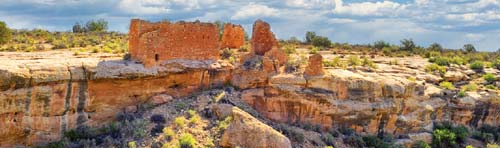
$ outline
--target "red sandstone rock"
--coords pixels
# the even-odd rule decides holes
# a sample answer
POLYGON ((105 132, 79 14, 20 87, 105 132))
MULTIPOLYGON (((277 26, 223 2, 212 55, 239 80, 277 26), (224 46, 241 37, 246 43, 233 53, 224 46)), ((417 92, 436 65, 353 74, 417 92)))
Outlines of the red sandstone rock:
POLYGON ((235 25, 228 23, 224 25, 224 30, 222 35, 221 48, 239 48, 244 45, 244 35, 245 33, 243 27, 240 25, 235 25))
POLYGON ((323 59, 321 55, 319 54, 315 54, 309 57, 309 61, 308 65, 305 70, 304 74, 306 77, 309 76, 319 76, 324 74, 323 67, 322 59, 323 59))
POLYGON ((171 101, 172 99, 173 101, 173 97, 169 95, 164 94, 160 94, 160 95, 153 96, 150 100, 150 104, 151 103, 155 105, 159 105, 164 104, 171 101))
POLYGON ((269 24, 259 19, 254 23, 253 28, 251 43, 253 52, 257 55, 263 55, 274 47, 278 45, 278 44, 273 33, 272 34, 271 28, 269 24))
POLYGON ((275 46, 270 51, 266 52, 264 56, 268 57, 274 61, 275 65, 276 68, 283 66, 287 61, 287 56, 285 52, 281 49, 280 48, 275 46))
POLYGON ((219 59, 219 32, 216 24, 195 22, 191 23, 182 22, 174 23, 165 22, 155 23, 151 23, 137 19, 133 19, 131 22, 129 34, 129 49, 132 59, 140 61, 147 67, 155 66, 166 60, 175 59, 200 60, 215 60, 219 59))
POLYGON ((125 108, 125 112, 128 113, 132 113, 137 112, 137 106, 129 106, 125 108))

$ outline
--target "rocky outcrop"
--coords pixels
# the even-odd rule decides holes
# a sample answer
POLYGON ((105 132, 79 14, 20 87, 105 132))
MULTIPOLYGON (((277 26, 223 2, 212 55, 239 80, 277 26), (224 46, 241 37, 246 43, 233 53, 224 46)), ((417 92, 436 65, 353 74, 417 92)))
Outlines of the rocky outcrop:
POLYGON ((289 139, 269 126, 261 122, 253 117, 249 114, 233 106, 231 116, 232 120, 228 128, 224 132, 223 136, 222 136, 220 145, 223 147, 237 148, 235 147, 256 148, 291 148, 291 143, 289 139))
POLYGON ((304 76, 307 77, 320 76, 324 74, 323 67, 323 57, 319 54, 315 54, 309 57, 309 61, 304 73, 304 76))
POLYGON ((221 43, 221 47, 219 48, 239 48, 244 45, 245 37, 245 32, 242 26, 240 25, 236 25, 228 23, 227 22, 224 26, 224 30, 222 34, 221 43))
POLYGON ((271 28, 269 24, 261 20, 257 20, 253 25, 253 29, 251 41, 252 48, 253 52, 257 55, 263 55, 274 47, 278 45, 278 44, 273 33, 272 34, 271 28))
POLYGON ((117 113, 128 110, 125 108, 150 101, 159 104, 167 102, 172 98, 167 96, 180 97, 212 87, 222 86, 227 83, 230 72, 226 70, 232 69, 230 64, 223 62, 197 61, 185 60, 171 60, 163 62, 155 68, 146 68, 141 64, 137 64, 132 61, 122 61, 120 57, 101 57, 71 58, 72 55, 64 55, 66 59, 49 58, 34 60, 24 60, 0 59, 3 64, 0 67, 2 71, 0 75, 1 88, 0 95, 0 127, 4 128, 0 132, 0 147, 19 145, 37 145, 59 140, 65 131, 81 126, 98 126, 111 121, 115 118, 117 113))

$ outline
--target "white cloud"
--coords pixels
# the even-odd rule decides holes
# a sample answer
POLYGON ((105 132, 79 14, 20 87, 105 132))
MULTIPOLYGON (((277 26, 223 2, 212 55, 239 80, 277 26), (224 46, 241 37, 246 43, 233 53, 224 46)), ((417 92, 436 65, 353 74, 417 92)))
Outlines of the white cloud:
POLYGON ((308 9, 312 8, 316 8, 333 7, 334 5, 334 1, 332 0, 286 0, 286 5, 292 7, 306 8, 308 9))
POLYGON ((265 5, 251 3, 247 5, 240 8, 240 11, 236 12, 237 13, 230 18, 233 20, 240 20, 257 17, 273 17, 278 16, 279 11, 277 9, 269 7, 265 5))
POLYGON ((331 18, 333 19, 328 19, 327 22, 331 24, 339 24, 352 23, 357 22, 357 20, 345 18, 331 18))
POLYGON ((123 11, 129 13, 141 15, 154 14, 162 13, 166 13, 170 11, 167 7, 163 6, 163 1, 159 0, 137 0, 139 1, 133 0, 122 0, 118 5, 119 8, 123 11))
POLYGON ((394 15, 403 10, 407 7, 406 5, 397 3, 398 2, 387 1, 379 2, 381 1, 375 2, 367 2, 355 3, 351 3, 344 5, 344 4, 342 0, 335 0, 335 5, 336 5, 333 11, 334 13, 341 14, 346 14, 364 16, 381 16, 394 15))

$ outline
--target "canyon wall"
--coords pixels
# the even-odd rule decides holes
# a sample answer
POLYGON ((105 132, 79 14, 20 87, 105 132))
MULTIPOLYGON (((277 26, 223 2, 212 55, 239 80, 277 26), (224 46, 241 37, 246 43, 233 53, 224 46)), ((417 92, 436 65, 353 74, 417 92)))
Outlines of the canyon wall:
POLYGON ((203 61, 170 60, 160 69, 148 69, 143 66, 132 61, 113 60, 105 61, 98 59, 88 58, 66 60, 49 59, 41 60, 23 60, 12 62, 1 60, 5 63, 1 67, 2 71, 0 77, 1 83, 0 100, 0 128, 0 147, 19 145, 36 145, 57 141, 62 137, 64 132, 82 126, 98 126, 114 120, 118 112, 123 112, 126 106, 135 106, 145 103, 153 96, 159 94, 167 94, 175 97, 186 96, 213 87, 219 87, 226 84, 231 64, 203 61))

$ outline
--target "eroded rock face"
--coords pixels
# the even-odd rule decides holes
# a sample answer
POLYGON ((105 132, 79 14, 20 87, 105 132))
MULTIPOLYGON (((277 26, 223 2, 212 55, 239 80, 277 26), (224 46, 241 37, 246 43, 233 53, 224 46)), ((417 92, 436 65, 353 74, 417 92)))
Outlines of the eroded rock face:
POLYGON ((223 136, 222 136, 220 145, 223 147, 237 148, 235 147, 256 148, 291 148, 291 143, 289 139, 269 126, 261 122, 253 117, 249 114, 233 106, 232 111, 232 120, 228 128, 224 132, 223 136))
POLYGON ((309 57, 309 61, 304 73, 304 75, 305 77, 320 76, 324 74, 323 67, 323 57, 319 54, 315 54, 309 57))
POLYGON ((221 44, 221 48, 239 48, 244 45, 245 36, 245 32, 242 26, 240 25, 236 25, 228 23, 227 22, 224 26, 224 30, 222 35, 221 44))
POLYGON ((129 61, 120 61, 121 57, 106 57, 107 61, 102 61, 103 58, 69 58, 62 60, 57 58, 34 60, 24 60, 0 59, 2 73, 0 79, 2 86, 0 93, 0 128, 0 147, 8 147, 16 145, 32 146, 57 141, 62 137, 64 132, 80 126, 99 126, 105 123, 113 121, 117 114, 123 111, 135 112, 132 107, 149 100, 153 103, 167 103, 172 96, 176 97, 183 96, 212 87, 221 86, 229 81, 231 65, 225 63, 182 60, 169 61, 162 63, 160 67, 149 69, 140 64, 129 61))
POLYGON ((215 60, 219 59, 219 32, 216 24, 195 22, 191 23, 182 22, 174 23, 167 22, 153 23, 137 19, 133 19, 131 22, 129 36, 129 49, 132 59, 140 61, 147 67, 157 66, 162 62, 166 60, 176 59, 199 60, 215 60))
POLYGON ((263 55, 267 52, 271 50, 273 47, 278 45, 278 44, 273 33, 272 34, 271 28, 269 24, 259 19, 254 23, 253 28, 251 43, 253 52, 257 55, 263 55))

